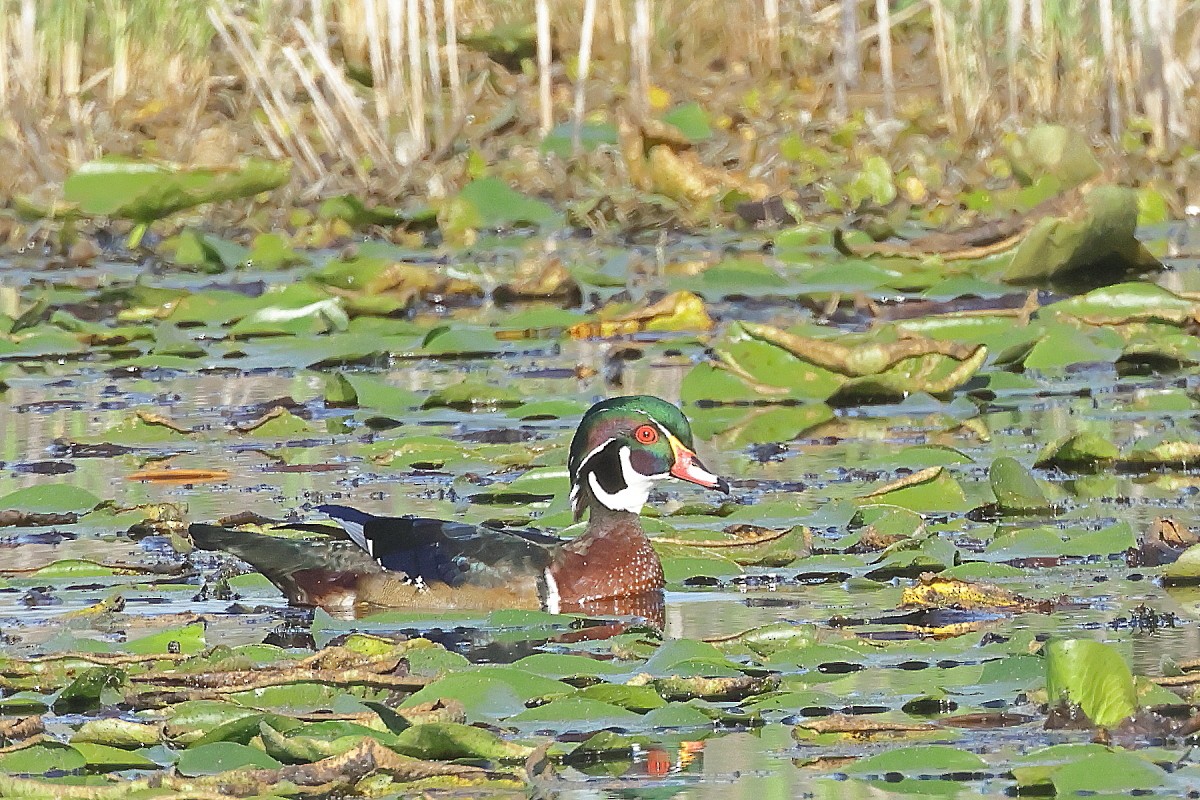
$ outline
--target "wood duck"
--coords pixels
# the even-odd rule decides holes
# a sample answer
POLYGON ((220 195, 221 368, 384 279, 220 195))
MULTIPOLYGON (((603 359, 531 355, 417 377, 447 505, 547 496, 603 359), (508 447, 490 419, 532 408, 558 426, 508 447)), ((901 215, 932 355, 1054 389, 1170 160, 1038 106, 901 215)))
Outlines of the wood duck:
MULTIPOLYGON (((572 540, 524 530, 490 528, 418 517, 380 517, 340 505, 321 505, 317 509, 339 523, 355 546, 331 546, 201 524, 190 525, 189 532, 197 548, 225 550, 252 564, 295 604, 347 611, 361 605, 430 609, 538 608, 551 612, 636 615, 651 619, 662 617, 663 567, 641 526, 639 514, 656 482, 673 478, 729 493, 728 481, 711 473, 696 456, 690 424, 678 407, 654 396, 616 397, 596 404, 582 418, 569 450, 570 502, 576 521, 589 517, 584 533, 572 540)), ((291 526, 314 531, 312 525, 291 526)))

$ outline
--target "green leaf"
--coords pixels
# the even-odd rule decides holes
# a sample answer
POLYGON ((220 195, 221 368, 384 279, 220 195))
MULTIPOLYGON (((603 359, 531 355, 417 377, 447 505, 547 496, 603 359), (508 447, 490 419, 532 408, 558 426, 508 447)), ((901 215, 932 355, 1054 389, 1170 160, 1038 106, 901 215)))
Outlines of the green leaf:
POLYGON ((678 129, 683 135, 694 143, 709 139, 713 136, 708 115, 698 103, 690 102, 673 108, 662 116, 662 120, 678 129))
POLYGON ((1089 471, 1093 471, 1114 461, 1119 455, 1117 447, 1105 438, 1092 433, 1084 432, 1068 435, 1048 444, 1042 451, 1035 462, 1035 468, 1053 467, 1089 471))
POLYGON ((528 197, 512 189, 507 183, 496 177, 484 177, 473 181, 462 189, 457 199, 474 211, 476 224, 472 227, 493 228, 528 225, 541 226, 555 224, 561 222, 561 215, 545 203, 528 197))
POLYGON ((507 722, 511 724, 524 723, 556 723, 555 727, 576 728, 581 724, 590 729, 634 724, 640 721, 640 716, 619 706, 582 697, 569 697, 554 700, 546 704, 525 710, 508 718, 507 722))
POLYGON ((250 746, 229 742, 217 742, 182 751, 175 767, 181 775, 191 777, 217 774, 228 771, 245 768, 266 769, 279 769, 282 764, 261 750, 250 746))
POLYGON ((1064 766, 1052 774, 1051 781, 1058 796, 1062 797, 1088 793, 1125 795, 1134 792, 1145 792, 1165 786, 1167 781, 1167 773, 1156 765, 1134 754, 1125 752, 1109 752, 1092 754, 1064 766))
POLYGON ((12 509, 35 513, 82 513, 90 511, 100 504, 101 500, 87 490, 69 484, 54 483, 36 485, 14 491, 0 498, 0 510, 12 509))
POLYGON ((197 623, 170 630, 166 630, 127 642, 123 649, 131 654, 151 654, 175 652, 186 654, 198 653, 205 648, 204 623, 197 623))
POLYGON ((180 168, 162 164, 107 158, 82 164, 66 181, 63 188, 65 199, 74 203, 86 214, 132 219, 144 223, 160 219, 178 211, 206 203, 246 197, 280 187, 290 180, 290 164, 249 158, 237 169, 221 170, 180 168))
POLYGON ((909 776, 938 776, 956 773, 978 773, 988 770, 988 764, 978 755, 961 749, 945 745, 920 745, 898 748, 854 761, 842 768, 849 774, 883 774, 895 772, 909 776))
POLYGON ((132 749, 157 744, 161 738, 161 732, 158 726, 139 723, 119 718, 88 719, 71 737, 71 744, 83 743, 101 745, 108 747, 132 749))
POLYGON ((86 766, 87 760, 79 750, 71 746, 51 741, 42 741, 23 748, 0 754, 0 772, 12 775, 41 775, 53 772, 57 773, 70 772, 82 769, 86 766))
POLYGON ((997 505, 1002 512, 1013 513, 1034 513, 1047 510, 1051 506, 1037 480, 1026 468, 1013 458, 1005 456, 996 459, 991 466, 989 476, 992 490, 996 498, 997 505))
POLYGON ((135 752, 101 744, 83 742, 71 745, 85 758, 87 769, 104 772, 131 769, 143 769, 154 770, 158 769, 158 764, 145 756, 135 752))
POLYGON ((1062 700, 1078 705, 1091 721, 1099 727, 1111 727, 1137 712, 1136 691, 1132 675, 1126 662, 1113 646, 1087 639, 1064 639, 1049 642, 1046 647, 1047 692, 1053 703, 1062 700))
POLYGON ((531 747, 502 739, 496 734, 485 729, 456 723, 427 723, 412 726, 398 734, 389 746, 403 755, 430 760, 447 760, 461 758, 481 758, 496 761, 522 761, 533 751, 531 747))
POLYGON ((473 669, 452 673, 411 695, 402 703, 401 708, 442 699, 454 699, 463 703, 469 718, 502 718, 524 709, 527 701, 538 697, 569 694, 574 690, 567 684, 508 667, 480 667, 473 669))
POLYGON ((127 683, 127 677, 124 671, 110 667, 94 667, 83 671, 60 692, 54 703, 55 710, 79 710, 93 708, 120 700, 120 691, 127 683))

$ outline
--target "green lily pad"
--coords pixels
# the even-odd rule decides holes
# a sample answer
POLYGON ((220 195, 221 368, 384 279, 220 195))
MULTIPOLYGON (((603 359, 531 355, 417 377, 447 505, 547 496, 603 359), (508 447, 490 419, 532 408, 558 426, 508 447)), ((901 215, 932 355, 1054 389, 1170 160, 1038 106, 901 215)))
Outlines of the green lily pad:
POLYGON ((1146 792, 1166 786, 1167 774, 1163 769, 1132 753, 1120 752, 1095 753, 1055 770, 1051 776, 1051 782, 1058 796, 1072 796, 1089 793, 1127 795, 1134 792, 1146 792))
POLYGON ((1026 468, 1013 458, 1005 456, 995 460, 989 471, 991 485, 999 510, 1006 513, 1023 514, 1037 513, 1047 511, 1052 506, 1035 477, 1026 468))
POLYGON ((938 776, 951 774, 987 772, 988 764, 981 757, 971 752, 947 745, 919 745, 898 748, 854 761, 844 767, 845 771, 852 774, 874 774, 899 773, 909 777, 920 776, 938 776))
POLYGON ((65 182, 63 188, 65 199, 78 205, 84 214, 125 218, 145 223, 160 219, 178 211, 207 203, 251 196, 280 187, 290 179, 290 164, 254 159, 245 160, 236 170, 186 169, 164 164, 108 158, 82 164, 65 182))
POLYGON ((1084 432, 1068 435, 1048 444, 1037 457, 1034 466, 1039 468, 1056 467, 1071 470, 1094 471, 1116 460, 1119 454, 1117 447, 1106 439, 1096 434, 1084 432))
POLYGON ((0 754, 0 772, 11 775, 41 775, 49 773, 67 773, 82 769, 88 764, 84 754, 74 747, 52 741, 41 741, 25 747, 0 754))
POLYGON ((76 743, 72 745, 86 760, 87 769, 92 771, 105 772, 132 769, 155 770, 160 766, 155 761, 139 753, 105 745, 89 743, 76 743))
POLYGON ((32 486, 12 492, 0 498, 0 509, 12 509, 35 513, 84 513, 93 509, 100 504, 101 500, 89 491, 69 484, 53 483, 32 486))
POLYGON ((1112 646, 1092 640, 1082 639, 1064 639, 1049 642, 1046 647, 1047 692, 1053 703, 1063 699, 1078 706, 1095 725, 1102 727, 1111 727, 1137 712, 1137 698, 1132 675, 1124 659, 1112 646))
POLYGON ((1114 186, 1102 186, 1089 191, 1083 198, 1081 213, 1041 219, 1023 239, 1003 275, 1004 281, 1012 283, 1025 283, 1056 278, 1090 269, 1106 269, 1134 274, 1162 267, 1134 237, 1138 214, 1137 197, 1132 189, 1114 186))
POLYGON ((529 756, 533 748, 500 738, 497 734, 482 728, 453 723, 425 723, 410 727, 396 735, 388 746, 404 755, 421 759, 444 760, 463 758, 480 758, 502 762, 522 761, 529 756))
POLYGON ((180 774, 191 777, 207 775, 214 775, 233 770, 248 768, 259 769, 279 769, 282 764, 261 750, 250 746, 231 742, 217 742, 186 750, 180 755, 176 768, 180 774))

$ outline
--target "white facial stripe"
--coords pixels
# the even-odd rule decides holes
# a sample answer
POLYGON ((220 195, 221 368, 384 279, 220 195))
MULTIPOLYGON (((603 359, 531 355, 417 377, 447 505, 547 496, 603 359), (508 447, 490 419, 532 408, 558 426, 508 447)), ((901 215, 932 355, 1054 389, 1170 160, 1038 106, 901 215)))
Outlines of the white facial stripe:
POLYGON ((552 614, 556 614, 560 613, 561 605, 561 597, 559 591, 557 582, 553 576, 551 569, 547 568, 544 573, 547 588, 546 595, 546 611, 552 614))
POLYGON ((629 446, 622 446, 618 454, 626 487, 615 493, 606 492, 600 484, 594 472, 588 473, 588 482, 594 496, 602 505, 611 510, 639 513, 648 500, 649 493, 655 481, 665 478, 669 473, 651 476, 642 475, 633 468, 630 458, 631 452, 629 446))

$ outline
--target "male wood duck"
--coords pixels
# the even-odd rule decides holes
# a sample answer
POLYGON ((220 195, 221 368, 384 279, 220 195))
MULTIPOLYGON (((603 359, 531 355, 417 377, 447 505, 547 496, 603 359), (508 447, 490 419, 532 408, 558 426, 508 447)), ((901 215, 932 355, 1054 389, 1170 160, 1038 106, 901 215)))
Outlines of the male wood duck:
POLYGON ((197 548, 225 550, 252 564, 295 604, 346 610, 362 605, 435 609, 539 608, 554 613, 626 614, 654 618, 662 616, 663 567, 641 526, 639 515, 657 481, 673 478, 729 493, 728 481, 711 473, 696 456, 690 424, 678 407, 654 396, 615 397, 596 404, 582 418, 569 450, 570 502, 576 521, 589 516, 584 534, 570 540, 531 531, 492 528, 417 517, 380 517, 340 505, 321 505, 318 509, 339 523, 356 547, 332 546, 200 524, 188 529, 197 548))

